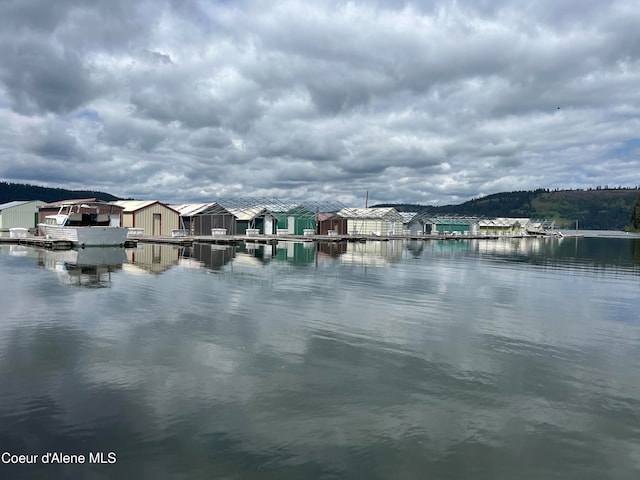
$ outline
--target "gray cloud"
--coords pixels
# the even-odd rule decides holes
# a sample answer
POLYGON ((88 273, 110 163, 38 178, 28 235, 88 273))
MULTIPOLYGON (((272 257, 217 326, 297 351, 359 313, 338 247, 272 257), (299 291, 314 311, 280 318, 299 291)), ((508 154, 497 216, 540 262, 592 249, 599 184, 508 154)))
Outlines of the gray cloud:
POLYGON ((74 52, 56 48, 39 39, 25 39, 12 45, 5 45, 0 48, 3 60, 0 69, 0 78, 8 93, 16 111, 25 114, 51 113, 64 114, 77 108, 90 98, 90 85, 87 78, 89 72, 82 64, 81 58, 74 52))
POLYGON ((593 1, 492 2, 463 0, 456 2, 334 2, 327 4, 291 1, 269 5, 259 2, 100 2, 87 4, 27 1, 0 3, 0 155, 7 160, 0 169, 2 179, 73 188, 98 188, 117 195, 173 201, 196 201, 231 195, 268 195, 286 198, 330 198, 358 204, 368 189, 371 200, 445 204, 503 190, 640 184, 637 140, 640 129, 640 13, 632 1, 617 0, 606 5, 593 1), (73 174, 68 165, 83 165, 83 175, 73 174))

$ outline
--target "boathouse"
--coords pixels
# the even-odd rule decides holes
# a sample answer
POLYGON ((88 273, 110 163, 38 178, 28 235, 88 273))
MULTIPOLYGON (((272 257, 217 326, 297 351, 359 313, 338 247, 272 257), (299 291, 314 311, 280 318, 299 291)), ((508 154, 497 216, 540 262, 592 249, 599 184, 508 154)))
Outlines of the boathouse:
POLYGON ((180 215, 178 211, 159 201, 148 200, 148 201, 127 200, 111 202, 113 204, 123 208, 122 219, 122 226, 130 228, 143 229, 145 236, 171 236, 173 230, 179 230, 179 217, 180 215))
POLYGON ((267 208, 260 206, 253 206, 242 208, 228 208, 228 210, 236 219, 236 235, 243 235, 251 233, 259 234, 272 235, 276 233, 277 224, 277 220, 274 214, 267 208))
POLYGON ((478 219, 471 217, 443 216, 441 217, 434 216, 436 217, 425 217, 425 233, 444 235, 478 235, 478 219))
POLYGON ((500 218, 486 219, 481 219, 479 222, 479 230, 481 235, 507 235, 524 234, 528 225, 530 220, 527 218, 512 218, 498 217, 500 218))
POLYGON ((417 212, 400 212, 400 214, 403 218, 403 234, 408 235, 414 236, 418 236, 424 234, 425 230, 425 220, 421 214, 417 212))
POLYGON ((397 235, 402 234, 402 216, 392 207, 384 208, 345 208, 339 211, 338 215, 347 219, 347 224, 348 234, 353 235, 372 235, 376 236, 397 235))
POLYGON ((180 229, 185 230, 188 235, 199 236, 208 236, 212 235, 212 230, 216 229, 216 233, 224 231, 224 235, 234 235, 236 232, 236 217, 225 208, 214 202, 209 203, 194 203, 170 206, 180 213, 180 229))
POLYGON ((38 208, 45 203, 37 199, 32 201, 13 201, 0 204, 0 231, 4 237, 8 234, 10 228, 21 228, 30 229, 37 228, 38 218, 38 208))
POLYGON ((348 230, 347 219, 338 215, 337 213, 318 213, 318 234, 323 235, 329 235, 331 231, 333 235, 348 235, 348 230))
POLYGON ((292 235, 303 235, 305 230, 309 230, 315 233, 316 229, 316 213, 302 205, 297 205, 283 212, 273 213, 277 219, 277 226, 278 232, 286 231, 287 234, 292 235))

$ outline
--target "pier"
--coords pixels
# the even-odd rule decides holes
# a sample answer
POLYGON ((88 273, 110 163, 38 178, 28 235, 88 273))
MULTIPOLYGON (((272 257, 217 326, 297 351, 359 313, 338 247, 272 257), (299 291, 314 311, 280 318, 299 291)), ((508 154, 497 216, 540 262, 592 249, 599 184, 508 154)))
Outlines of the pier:
POLYGON ((421 241, 446 240, 485 240, 505 238, 530 238, 537 237, 537 235, 499 235, 495 234, 475 235, 444 234, 432 235, 388 235, 384 236, 372 235, 286 235, 281 234, 277 235, 241 235, 207 236, 165 237, 141 237, 136 239, 138 243, 155 243, 189 246, 195 243, 203 243, 229 245, 236 245, 240 243, 251 243, 273 245, 281 241, 309 242, 324 243, 357 242, 363 243, 373 241, 382 242, 402 240, 421 241))
MULTIPOLYGON (((31 236, 20 238, 0 237, 0 244, 8 244, 30 246, 38 248, 43 248, 51 250, 69 250, 74 247, 73 242, 65 240, 59 240, 49 239, 43 236, 31 236)), ((134 247, 138 244, 136 241, 127 240, 124 245, 125 248, 134 247)))
MULTIPOLYGON (((124 248, 134 248, 139 244, 163 244, 179 246, 190 246, 196 243, 204 243, 234 246, 241 243, 275 245, 280 241, 287 241, 317 243, 332 243, 349 242, 353 243, 383 242, 402 240, 419 241, 434 241, 445 240, 449 241, 472 240, 491 240, 513 238, 531 238, 540 237, 540 235, 497 235, 493 234, 479 235, 458 235, 454 234, 422 235, 390 235, 386 236, 368 235, 279 235, 248 235, 197 236, 169 237, 165 236, 147 237, 141 237, 126 240, 124 248)), ((70 241, 48 239, 41 236, 31 236, 23 238, 0 237, 0 244, 13 244, 30 246, 52 250, 68 250, 74 247, 70 241)), ((555 238, 549 237, 541 236, 547 238, 555 238)))

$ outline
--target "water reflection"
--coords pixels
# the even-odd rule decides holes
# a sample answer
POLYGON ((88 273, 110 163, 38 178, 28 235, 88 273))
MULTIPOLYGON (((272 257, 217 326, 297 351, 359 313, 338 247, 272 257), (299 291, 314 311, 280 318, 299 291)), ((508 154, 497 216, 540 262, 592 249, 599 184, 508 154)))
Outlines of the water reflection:
MULTIPOLYGON (((380 241, 369 250, 357 243, 318 248, 318 268, 299 267, 285 249, 270 245, 240 250, 214 248, 176 249, 178 264, 225 271, 222 275, 205 275, 186 268, 173 268, 165 276, 133 275, 122 271, 108 292, 62 288, 32 260, 0 247, 0 290, 4 293, 0 337, 0 444, 19 453, 117 451, 116 465, 0 467, 3 478, 409 478, 636 478, 640 465, 637 439, 640 405, 637 373, 640 368, 637 279, 628 265, 624 276, 586 269, 578 277, 560 268, 542 268, 545 252, 567 265, 586 258, 562 259, 561 254, 599 258, 592 250, 611 249, 612 262, 628 262, 636 248, 632 244, 585 246, 571 238, 556 243, 503 241, 406 242, 403 249, 380 241), (359 265, 384 265, 390 268, 370 268, 365 279, 359 265)), ((131 252, 145 259, 149 245, 131 252)), ((167 249, 154 256, 160 264, 167 249)))
POLYGON ((342 264, 366 266, 385 266, 389 264, 396 263, 401 259, 403 248, 403 240, 393 240, 390 241, 349 242, 346 247, 346 251, 339 257, 342 264))
POLYGON ((32 257, 36 256, 36 250, 31 247, 20 245, 9 245, 9 255, 16 257, 32 257))
POLYGON ((631 254, 635 263, 640 265, 640 239, 635 239, 630 242, 630 246, 631 254))
POLYGON ((266 245, 249 242, 247 243, 240 243, 236 248, 236 255, 233 262, 233 266, 263 266, 269 264, 273 259, 276 253, 276 245, 266 245))
POLYGON ((279 241, 276 246, 276 260, 283 261, 296 265, 304 265, 313 263, 315 261, 316 245, 314 242, 303 242, 283 241, 279 241))
POLYGON ((181 252, 180 259, 180 265, 187 268, 199 268, 204 267, 215 271, 221 269, 235 258, 235 246, 201 243, 194 243, 192 246, 184 248, 181 252))
POLYGON ((181 248, 177 246, 162 244, 140 244, 137 248, 131 249, 126 249, 126 256, 129 264, 124 267, 127 271, 133 273, 160 274, 178 264, 180 256, 181 248))
MULTIPOLYGON (((264 267, 273 262, 294 266, 343 264, 352 266, 379 267, 399 263, 402 258, 425 259, 436 258, 458 260, 465 258, 486 258, 509 263, 525 263, 533 265, 557 268, 569 268, 575 271, 631 268, 640 274, 640 238, 618 236, 604 239, 596 237, 540 238, 542 237, 489 239, 432 240, 348 242, 337 242, 325 243, 280 241, 275 244, 241 243, 236 246, 196 243, 189 247, 155 244, 142 244, 134 249, 124 249, 125 259, 115 259, 122 269, 132 273, 160 274, 177 265, 187 268, 204 268, 214 271, 241 269, 245 267, 264 267)), ((43 258, 52 258, 47 263, 58 263, 77 264, 78 250, 67 252, 53 252, 37 254, 43 258)), ((36 250, 23 246, 11 245, 8 250, 11 256, 33 256, 36 250)), ((86 249, 95 256, 103 249, 86 249)), ((83 252, 79 254, 85 257, 91 254, 83 252)))
POLYGON ((400 239, 393 241, 343 242, 320 243, 310 242, 280 241, 274 245, 267 245, 252 243, 239 244, 232 266, 263 266, 275 261, 292 265, 302 266, 315 264, 319 260, 327 261, 336 260, 343 264, 367 266, 382 266, 398 262, 402 255, 403 243, 400 239))
POLYGON ((322 242, 318 243, 317 252, 318 258, 337 258, 346 253, 347 249, 347 242, 322 242))
MULTIPOLYGON (((618 266, 640 265, 640 239, 626 238, 607 238, 604 246, 602 238, 536 238, 461 240, 396 241, 344 242, 324 243, 281 241, 275 244, 242 243, 237 246, 196 243, 190 247, 179 247, 168 245, 145 244, 126 251, 127 261, 126 270, 141 273, 161 274, 177 264, 189 268, 205 268, 215 271, 221 270, 225 267, 262 266, 275 262, 301 266, 315 264, 319 259, 323 262, 339 260, 341 264, 359 266, 383 266, 399 262, 404 254, 412 258, 457 258, 481 256, 511 262, 560 267, 564 265, 583 268, 598 268, 618 266)), ((27 255, 27 250, 11 252, 15 255, 27 255)))
POLYGON ((122 268, 123 264, 127 261, 124 249, 119 247, 101 247, 83 249, 59 251, 43 250, 38 250, 38 264, 45 268, 56 272, 60 281, 64 284, 89 288, 101 288, 111 286, 111 273, 122 268))
POLYGON ((468 240, 468 250, 474 254, 496 257, 508 262, 525 262, 536 265, 583 270, 622 269, 635 268, 637 272, 640 264, 640 239, 620 236, 606 238, 584 237, 548 238, 550 237, 489 240, 468 240))
POLYGON ((414 258, 418 258, 422 255, 425 248, 425 242, 421 240, 409 240, 405 242, 404 246, 407 251, 414 258))

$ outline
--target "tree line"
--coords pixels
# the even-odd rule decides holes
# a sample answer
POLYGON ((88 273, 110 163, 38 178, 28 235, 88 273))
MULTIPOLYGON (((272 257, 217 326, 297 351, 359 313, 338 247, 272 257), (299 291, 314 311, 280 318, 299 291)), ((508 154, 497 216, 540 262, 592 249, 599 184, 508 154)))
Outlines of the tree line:
POLYGON ((385 206, 394 206, 402 211, 425 211, 434 215, 464 215, 491 218, 496 217, 524 217, 555 221, 557 226, 563 228, 574 227, 576 220, 581 228, 586 229, 621 230, 627 227, 631 228, 630 221, 635 214, 638 219, 638 228, 640 232, 640 204, 634 209, 634 203, 639 196, 637 188, 595 188, 590 189, 554 190, 543 188, 527 191, 517 191, 497 193, 473 199, 457 205, 433 206, 426 206, 411 204, 385 204, 385 206))
POLYGON ((0 204, 12 201, 25 200, 40 200, 48 203, 67 199, 90 198, 97 198, 101 200, 108 201, 120 200, 119 198, 107 193, 88 190, 70 190, 58 188, 45 187, 36 185, 0 182, 0 204))

